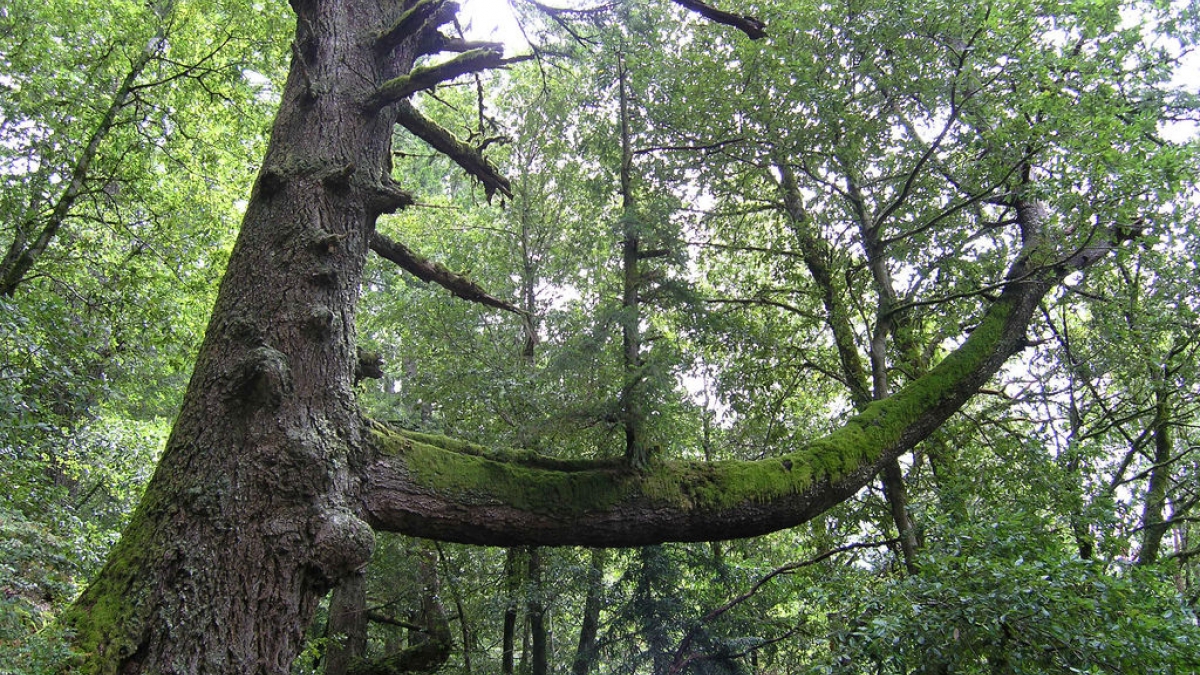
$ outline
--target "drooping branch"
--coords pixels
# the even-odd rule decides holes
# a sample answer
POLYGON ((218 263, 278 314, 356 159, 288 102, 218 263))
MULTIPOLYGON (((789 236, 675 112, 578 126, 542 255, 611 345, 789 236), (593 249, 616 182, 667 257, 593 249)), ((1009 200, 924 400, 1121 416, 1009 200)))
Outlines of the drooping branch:
POLYGON ((456 137, 453 133, 424 116, 411 103, 404 101, 397 107, 397 123, 428 144, 434 149, 450 158, 469 174, 481 182, 489 199, 494 193, 499 192, 504 196, 511 198, 511 188, 509 180, 501 174, 480 151, 456 137))
MULTIPOLYGON (((801 524, 843 501, 868 484, 885 464, 911 449, 946 421, 1000 369, 1009 357, 1027 346, 1026 329, 1043 296, 1069 273, 1096 260, 1091 256, 1053 256, 1051 251, 1024 251, 1009 272, 1011 282, 985 313, 962 345, 924 375, 885 399, 872 402, 839 429, 779 457, 757 461, 699 462, 653 462, 641 472, 618 463, 556 461, 526 453, 489 450, 449 439, 372 427, 377 453, 364 472, 363 512, 374 528, 443 540, 488 545, 571 545, 623 547, 674 541, 703 541, 754 536, 801 524), (1035 258, 1044 258, 1048 264, 1029 267, 1035 258)), ((1043 209, 1029 208, 1027 214, 1045 216, 1043 209)))
POLYGON ((407 247, 386 237, 378 232, 374 232, 371 237, 370 246, 378 255, 392 262, 423 281, 435 283, 450 291, 457 297, 521 315, 526 314, 511 303, 487 293, 483 288, 466 277, 451 271, 439 264, 428 260, 418 255, 407 247))
POLYGON ((435 65, 415 67, 409 73, 385 82, 367 102, 366 106, 368 110, 378 110, 388 105, 404 100, 416 92, 433 88, 439 84, 467 74, 504 66, 522 59, 505 59, 502 52, 490 46, 464 52, 444 62, 435 65))
POLYGON ((735 14, 717 9, 697 0, 672 0, 676 4, 717 23, 729 26, 740 30, 753 40, 761 39, 766 37, 766 24, 760 20, 750 16, 735 14))

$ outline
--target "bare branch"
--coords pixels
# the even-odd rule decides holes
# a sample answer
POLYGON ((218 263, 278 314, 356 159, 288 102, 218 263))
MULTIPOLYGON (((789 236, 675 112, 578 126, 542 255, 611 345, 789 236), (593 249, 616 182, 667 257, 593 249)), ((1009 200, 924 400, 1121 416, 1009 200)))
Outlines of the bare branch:
POLYGON ((702 152, 707 153, 722 149, 728 145, 741 143, 747 140, 743 138, 734 138, 701 145, 656 146, 638 149, 633 151, 632 154, 637 155, 648 154, 658 152, 702 152))
POLYGON ((717 23, 730 26, 739 29, 754 41, 766 37, 766 24, 760 20, 752 17, 725 12, 697 0, 671 0, 676 4, 717 23))
POLYGON ((374 232, 371 237, 370 246, 373 251, 425 282, 433 282, 448 290, 457 297, 524 316, 525 312, 508 302, 490 294, 477 284, 466 277, 451 271, 439 264, 421 257, 405 246, 386 237, 378 232, 374 232))
POLYGON ((414 67, 408 74, 386 81, 366 103, 367 110, 377 111, 388 105, 405 99, 419 91, 433 88, 439 84, 470 73, 504 66, 515 61, 504 58, 500 50, 489 47, 466 51, 438 65, 414 67))
POLYGON ((455 37, 448 36, 438 31, 433 31, 424 37, 418 48, 419 54, 431 54, 441 52, 450 52, 463 53, 474 50, 483 49, 489 49, 497 51, 501 51, 505 48, 503 43, 483 41, 470 41, 455 37))

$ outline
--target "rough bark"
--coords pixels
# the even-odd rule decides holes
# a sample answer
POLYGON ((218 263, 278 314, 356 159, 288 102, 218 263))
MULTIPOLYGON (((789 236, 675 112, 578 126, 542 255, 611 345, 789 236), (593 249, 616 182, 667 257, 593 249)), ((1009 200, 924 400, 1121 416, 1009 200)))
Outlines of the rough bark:
POLYGON ((371 49, 372 35, 387 26, 402 8, 389 3, 293 1, 298 18, 293 62, 266 156, 247 209, 177 423, 141 504, 101 573, 64 617, 85 656, 79 670, 98 673, 287 673, 317 603, 331 586, 363 567, 375 542, 371 529, 355 512, 356 474, 369 448, 351 386, 355 361, 354 316, 369 238, 378 215, 412 201, 389 177, 390 141, 395 117, 387 109, 364 115, 363 106, 381 84, 411 70, 414 50, 405 42, 382 56, 371 49))

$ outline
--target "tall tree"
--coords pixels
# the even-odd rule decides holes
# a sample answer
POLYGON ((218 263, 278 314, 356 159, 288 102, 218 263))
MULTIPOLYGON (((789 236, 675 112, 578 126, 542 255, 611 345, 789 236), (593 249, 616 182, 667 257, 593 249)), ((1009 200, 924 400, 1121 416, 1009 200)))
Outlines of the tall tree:
MULTIPOLYGON (((464 543, 623 546, 750 536, 803 523, 857 492, 885 466, 935 431, 1014 355, 1028 346, 1027 329, 1043 298, 1069 274, 1093 264, 1117 246, 1123 221, 1105 218, 1090 236, 1063 230, 1046 203, 1059 195, 1036 175, 1008 185, 1001 204, 1006 245, 990 251, 992 275, 970 320, 973 330, 931 370, 866 407, 831 434, 762 461, 713 463, 663 460, 632 473, 623 462, 560 460, 478 447, 451 439, 391 429, 364 421, 354 399, 355 315, 368 250, 393 251, 374 232, 378 218, 415 202, 392 174, 391 137, 397 124, 455 160, 493 195, 506 196, 511 188, 475 148, 423 117, 407 99, 460 75, 507 64, 498 45, 468 43, 438 30, 452 20, 458 7, 442 0, 397 3, 378 0, 292 0, 297 20, 291 68, 272 134, 177 422, 143 500, 105 567, 65 617, 82 653, 80 671, 101 673, 174 672, 285 673, 299 649, 302 630, 329 587, 358 572, 372 554, 375 528, 464 543)), ((762 25, 697 2, 677 4, 757 37, 762 25)), ((981 155, 1009 150, 973 147, 981 155)))

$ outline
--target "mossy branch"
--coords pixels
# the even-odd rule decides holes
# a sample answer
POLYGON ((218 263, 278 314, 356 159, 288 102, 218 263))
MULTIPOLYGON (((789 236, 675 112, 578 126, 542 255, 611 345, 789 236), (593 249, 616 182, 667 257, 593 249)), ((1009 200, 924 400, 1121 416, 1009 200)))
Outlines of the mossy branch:
POLYGON ((883 463, 908 450, 944 422, 1021 345, 1030 310, 1010 299, 994 306, 970 338, 932 372, 890 398, 871 405, 837 431, 776 459, 742 462, 656 462, 640 473, 608 463, 561 468, 530 462, 527 457, 499 452, 464 452, 452 442, 376 428, 373 433, 379 454, 367 474, 366 515, 376 528, 444 540, 493 545, 551 545, 634 546, 670 541, 699 541, 753 536, 803 523, 845 499, 870 481, 883 463))
MULTIPOLYGON (((364 515, 375 528, 441 540, 490 545, 577 545, 597 547, 627 547, 674 541, 703 541, 747 537, 792 527, 817 516, 867 485, 884 465, 917 445, 964 405, 1014 354, 1027 346, 1026 329, 1043 296, 1068 273, 1094 262, 1098 247, 1085 256, 1067 255, 1058 264, 1024 272, 1019 282, 1008 284, 962 345, 924 375, 886 399, 873 402, 831 434, 807 443, 784 456, 759 461, 693 462, 653 462, 642 472, 609 463, 571 463, 568 467, 530 460, 527 454, 487 451, 451 440, 373 427, 372 434, 377 452, 365 475, 364 515)), ((1025 269, 1026 254, 1013 265, 1025 269)))
POLYGON ((421 66, 413 68, 408 74, 397 77, 382 84, 375 94, 368 99, 365 107, 371 111, 377 111, 391 104, 404 100, 416 92, 433 88, 439 84, 467 74, 504 66, 512 62, 504 58, 502 52, 492 48, 481 48, 464 52, 444 62, 431 66, 421 66))
POLYGON ((421 0, 403 14, 387 29, 380 33, 376 43, 377 51, 388 52, 410 37, 419 34, 425 30, 435 28, 453 20, 459 8, 457 3, 444 0, 421 0))
POLYGON ((496 191, 511 199, 511 186, 509 180, 501 174, 480 151, 457 138, 453 133, 424 116, 410 102, 404 101, 397 108, 397 123, 438 151, 451 159, 469 174, 481 182, 489 199, 496 191))

